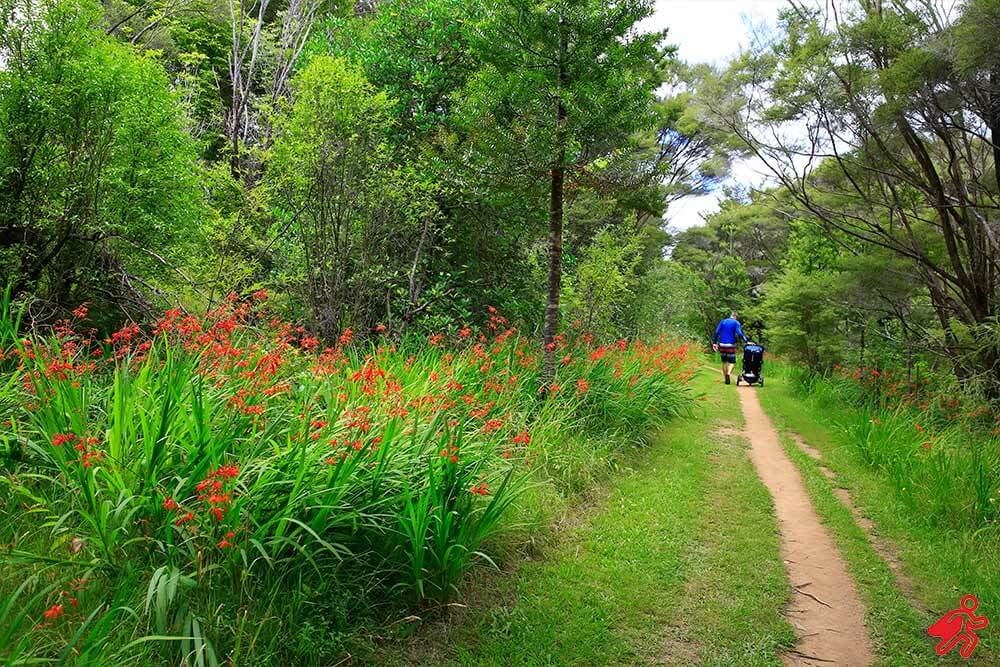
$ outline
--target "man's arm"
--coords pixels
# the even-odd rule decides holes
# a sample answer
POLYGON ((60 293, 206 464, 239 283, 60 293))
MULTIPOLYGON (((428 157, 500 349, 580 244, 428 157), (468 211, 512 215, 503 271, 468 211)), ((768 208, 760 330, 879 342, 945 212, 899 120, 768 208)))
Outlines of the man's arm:
POLYGON ((722 321, 720 321, 717 325, 711 340, 713 344, 717 343, 721 333, 722 321))
POLYGON ((744 343, 748 342, 748 339, 742 330, 741 326, 739 322, 737 322, 737 326, 736 331, 737 335, 742 339, 744 343))

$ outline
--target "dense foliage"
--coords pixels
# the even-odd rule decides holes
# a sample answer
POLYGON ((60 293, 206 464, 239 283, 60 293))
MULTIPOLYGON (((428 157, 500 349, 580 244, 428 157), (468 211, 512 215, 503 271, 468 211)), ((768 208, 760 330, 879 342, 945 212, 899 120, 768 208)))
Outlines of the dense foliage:
POLYGON ((695 271, 720 295, 731 289, 734 257, 750 284, 727 300, 764 325, 774 350, 787 352, 821 371, 844 359, 877 368, 936 369, 966 390, 994 399, 1000 394, 996 339, 998 198, 1000 194, 998 151, 1000 80, 993 28, 1000 22, 1000 6, 993 0, 964 2, 957 13, 923 3, 842 2, 825 8, 794 4, 781 14, 780 28, 721 71, 695 67, 688 78, 698 91, 696 115, 706 124, 738 138, 758 166, 771 174, 774 185, 754 193, 734 193, 704 227, 683 233, 672 256, 695 271))
POLYGON ((486 540, 532 502, 570 490, 653 424, 686 408, 690 359, 684 346, 623 341, 603 347, 582 333, 558 339, 559 381, 543 404, 535 397, 541 354, 494 310, 481 332, 464 327, 453 336, 356 345, 351 330, 342 331, 335 346, 325 348, 306 330, 277 320, 260 292, 252 303, 229 300, 201 318, 169 310, 148 329, 129 324, 103 341, 95 335, 82 306, 50 336, 17 340, 11 312, 2 313, 4 382, 0 395, 5 422, 0 454, 9 470, 0 489, 0 541, 8 547, 0 568, 0 645, 10 660, 57 659, 71 653, 84 662, 154 661, 322 664, 347 649, 336 637, 407 602, 448 598, 472 561, 491 559, 481 551, 486 540))
POLYGON ((211 310, 228 294, 267 288, 287 316, 303 321, 326 341, 348 326, 364 339, 381 323, 397 336, 410 329, 431 333, 477 317, 489 303, 503 303, 508 314, 534 332, 547 320, 546 345, 559 333, 560 297, 572 291, 570 310, 603 310, 611 293, 578 286, 577 265, 596 266, 590 244, 602 232, 625 243, 629 253, 613 263, 628 293, 617 292, 613 327, 594 331, 610 340, 638 330, 638 284, 669 242, 659 223, 668 199, 701 191, 726 170, 725 152, 713 149, 690 114, 687 93, 657 100, 656 89, 678 69, 660 35, 637 30, 653 5, 645 0, 615 4, 569 0, 556 4, 528 2, 471 3, 458 0, 397 0, 357 5, 300 0, 229 5, 208 0, 143 4, 4 0, 5 26, 0 34, 0 171, 3 175, 0 261, 31 324, 51 324, 85 301, 104 332, 178 304, 211 310))

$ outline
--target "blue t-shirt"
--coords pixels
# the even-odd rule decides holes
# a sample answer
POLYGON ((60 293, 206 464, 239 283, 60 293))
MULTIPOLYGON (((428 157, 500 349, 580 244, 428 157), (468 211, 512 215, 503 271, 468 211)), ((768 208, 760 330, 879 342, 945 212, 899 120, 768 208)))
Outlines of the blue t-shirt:
POLYGON ((735 319, 731 318, 727 318, 720 321, 712 338, 712 342, 727 346, 735 346, 738 337, 745 342, 748 340, 742 331, 740 323, 735 319))

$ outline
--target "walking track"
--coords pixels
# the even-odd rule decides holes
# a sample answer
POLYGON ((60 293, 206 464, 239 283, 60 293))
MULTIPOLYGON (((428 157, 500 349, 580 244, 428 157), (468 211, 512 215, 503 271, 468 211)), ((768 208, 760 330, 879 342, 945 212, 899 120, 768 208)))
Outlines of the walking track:
POLYGON ((794 593, 786 612, 796 631, 798 639, 797 646, 783 657, 785 665, 867 665, 873 662, 871 643, 864 624, 865 610, 845 562, 815 511, 798 470, 782 449, 777 432, 764 412, 753 388, 740 388, 738 392, 745 421, 745 433, 751 445, 750 455, 760 477, 772 495, 781 536, 781 552, 794 593))

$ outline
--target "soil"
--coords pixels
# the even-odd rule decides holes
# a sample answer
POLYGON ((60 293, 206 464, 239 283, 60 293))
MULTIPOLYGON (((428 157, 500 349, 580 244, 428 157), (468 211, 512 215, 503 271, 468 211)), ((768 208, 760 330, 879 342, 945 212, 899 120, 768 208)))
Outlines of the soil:
POLYGON ((742 388, 738 391, 746 423, 746 435, 751 445, 751 457, 760 477, 772 496, 781 535, 781 552, 793 589, 786 613, 798 636, 797 645, 782 657, 784 665, 817 666, 834 664, 855 666, 870 665, 873 661, 871 642, 865 626, 865 609, 843 559, 815 511, 798 470, 782 449, 777 432, 762 409, 753 388, 742 388))

